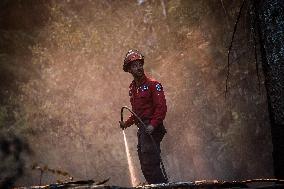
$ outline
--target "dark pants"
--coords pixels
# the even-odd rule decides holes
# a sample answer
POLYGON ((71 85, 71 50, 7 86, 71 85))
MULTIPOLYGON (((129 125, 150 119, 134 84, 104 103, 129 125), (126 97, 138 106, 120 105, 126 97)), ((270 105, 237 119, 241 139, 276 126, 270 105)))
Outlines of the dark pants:
POLYGON ((146 133, 144 128, 140 125, 138 125, 139 130, 138 130, 137 134, 138 138, 138 142, 137 149, 141 167, 143 175, 148 183, 149 184, 166 183, 167 181, 165 177, 162 172, 160 165, 161 161, 160 154, 161 150, 160 149, 160 143, 162 140, 166 132, 165 127, 164 129, 163 123, 153 130, 152 137, 153 138, 155 142, 155 146, 153 141, 150 136, 146 133))

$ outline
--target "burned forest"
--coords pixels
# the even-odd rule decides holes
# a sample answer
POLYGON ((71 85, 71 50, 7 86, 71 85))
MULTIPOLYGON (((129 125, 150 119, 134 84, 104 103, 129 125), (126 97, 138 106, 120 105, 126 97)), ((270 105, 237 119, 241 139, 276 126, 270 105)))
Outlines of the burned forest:
MULTIPOLYGON (((111 186, 149 188, 142 173, 137 152, 137 127, 134 125, 122 131, 119 122, 121 118, 121 107, 126 106, 131 108, 129 86, 133 79, 129 73, 123 71, 124 58, 129 49, 137 49, 144 54, 144 70, 147 76, 152 77, 162 83, 167 105, 166 117, 163 122, 167 132, 161 143, 161 158, 169 183, 153 186, 153 188, 229 188, 238 187, 242 188, 263 186, 284 187, 284 141, 284 39, 284 2, 279 0, 90 0, 0 0, 0 188, 25 187, 67 188, 78 187, 86 188, 111 186), (267 183, 262 185, 253 185, 254 182, 267 183)), ((124 120, 132 114, 126 110, 123 114, 124 120)))

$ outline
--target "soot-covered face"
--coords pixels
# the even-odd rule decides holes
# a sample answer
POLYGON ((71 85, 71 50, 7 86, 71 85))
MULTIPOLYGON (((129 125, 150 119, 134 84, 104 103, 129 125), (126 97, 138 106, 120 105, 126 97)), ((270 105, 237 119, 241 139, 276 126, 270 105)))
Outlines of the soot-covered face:
POLYGON ((143 62, 139 60, 138 60, 131 62, 131 63, 128 70, 130 74, 131 73, 132 74, 134 78, 139 78, 143 76, 144 74, 143 62))

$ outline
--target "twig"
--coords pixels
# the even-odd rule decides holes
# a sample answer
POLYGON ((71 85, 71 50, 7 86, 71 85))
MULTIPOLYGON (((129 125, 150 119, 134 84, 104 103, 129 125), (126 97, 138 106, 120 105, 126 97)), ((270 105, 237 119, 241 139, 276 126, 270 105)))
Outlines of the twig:
POLYGON ((229 18, 226 10, 224 5, 223 0, 220 0, 222 5, 223 11, 224 9, 224 15, 225 13, 227 27, 229 27, 229 19, 227 18, 229 18))
POLYGON ((74 179, 72 178, 74 177, 70 176, 70 174, 64 171, 53 169, 52 169, 47 166, 46 165, 42 167, 38 165, 36 163, 32 165, 31 168, 33 170, 39 170, 40 172, 40 179, 39 183, 40 187, 42 183, 42 178, 44 173, 47 172, 53 173, 54 174, 64 176, 69 178, 67 179, 72 181, 74 179))
MULTIPOLYGON (((252 28, 253 32, 254 48, 255 63, 256 65, 256 72, 258 81, 258 85, 259 95, 260 93, 260 77, 259 73, 258 60, 257 49, 256 34, 257 36, 255 29, 256 25, 255 10, 253 10, 253 19, 252 28)), ((255 9, 254 6, 253 9, 255 9)))
POLYGON ((254 31, 254 36, 253 35, 254 41, 254 53, 255 57, 256 71, 258 81, 258 85, 259 95, 260 93, 260 78, 258 64, 258 60, 257 55, 258 57, 257 53, 256 42, 256 36, 255 35, 256 35, 254 31))
POLYGON ((241 5, 239 13, 236 21, 234 27, 234 29, 231 41, 228 52, 227 68, 228 67, 227 71, 226 84, 225 97, 226 99, 227 89, 228 82, 230 70, 230 55, 233 43, 233 42, 235 35, 237 27, 241 14, 243 7, 245 3, 245 0, 243 0, 242 5, 241 5))
POLYGON ((246 180, 241 182, 243 183, 247 183, 262 182, 269 182, 282 183, 283 185, 284 181, 284 180, 280 179, 252 179, 250 180, 246 180))
POLYGON ((227 17, 227 12, 224 6, 223 0, 221 0, 221 3, 225 14, 227 17))
POLYGON ((40 177, 39 186, 41 186, 42 182, 43 170, 40 170, 40 177))
POLYGON ((167 17, 167 13, 165 4, 164 0, 161 0, 161 4, 163 9, 163 14, 166 19, 167 17))

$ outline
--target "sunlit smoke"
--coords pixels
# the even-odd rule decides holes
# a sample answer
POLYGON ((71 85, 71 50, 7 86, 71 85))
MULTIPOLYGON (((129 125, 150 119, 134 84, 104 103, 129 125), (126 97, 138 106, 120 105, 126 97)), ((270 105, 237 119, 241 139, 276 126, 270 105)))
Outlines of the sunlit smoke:
MULTIPOLYGON (((135 149, 129 156, 129 145, 136 144, 135 125, 127 132, 127 141, 123 132, 126 152, 123 149, 121 132, 117 132, 117 123, 119 111, 122 105, 130 105, 128 89, 132 76, 122 70, 124 55, 131 47, 141 50, 145 56, 145 73, 163 84, 166 97, 168 110, 164 123, 168 132, 161 144, 163 161, 172 180, 223 179, 236 179, 268 176, 272 175, 272 163, 268 116, 265 95, 258 95, 257 79, 253 62, 244 56, 251 53, 242 47, 247 47, 247 41, 242 37, 244 33, 242 27, 248 27, 241 22, 234 43, 235 48, 231 58, 236 64, 231 64, 230 71, 228 98, 224 98, 224 91, 226 76, 227 46, 231 39, 234 23, 228 24, 227 20, 233 20, 239 10, 240 0, 222 4, 211 1, 148 1, 144 0, 134 1, 40 1, 34 5, 26 1, 2 1, 3 23, 7 23, 7 30, 2 31, 1 44, 0 68, 1 102, 13 103, 6 108, 0 105, 0 129, 4 126, 24 136, 35 153, 27 163, 38 162, 60 170, 65 170, 77 180, 88 179, 91 175, 96 180, 112 177, 108 185, 130 185, 130 178, 123 172, 129 165, 132 186, 143 180, 138 157, 135 149), (10 126, 10 120, 15 120, 15 126, 10 126), (123 160, 127 153, 128 165, 123 160), (26 29, 20 29, 24 24, 26 29), (19 89, 14 86, 19 85, 19 89)), ((38 184, 38 174, 26 169, 18 185, 38 184)), ((58 179, 54 176, 44 175, 44 184, 54 183, 58 179)))
POLYGON ((134 186, 138 185, 138 181, 136 176, 135 173, 134 167, 133 165, 133 161, 130 155, 129 149, 126 137, 124 130, 123 132, 124 140, 126 153, 127 157, 128 165, 130 176, 132 186, 134 186))

